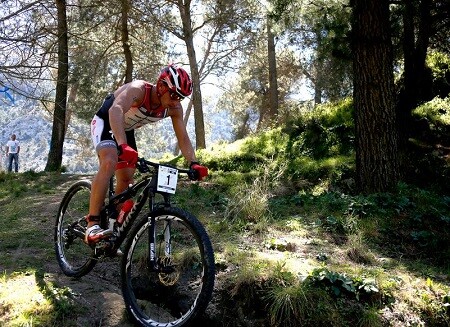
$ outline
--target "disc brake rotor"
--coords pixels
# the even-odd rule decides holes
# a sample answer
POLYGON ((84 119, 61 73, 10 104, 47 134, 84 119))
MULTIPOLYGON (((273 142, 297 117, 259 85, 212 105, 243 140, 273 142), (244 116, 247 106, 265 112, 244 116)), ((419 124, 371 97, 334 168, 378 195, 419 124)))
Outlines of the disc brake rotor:
POLYGON ((178 270, 176 269, 174 265, 172 265, 173 261, 171 257, 162 257, 164 258, 160 258, 160 265, 162 266, 162 270, 163 269, 171 267, 172 272, 168 273, 162 272, 158 274, 159 279, 162 284, 166 286, 172 286, 178 281, 180 274, 178 270))

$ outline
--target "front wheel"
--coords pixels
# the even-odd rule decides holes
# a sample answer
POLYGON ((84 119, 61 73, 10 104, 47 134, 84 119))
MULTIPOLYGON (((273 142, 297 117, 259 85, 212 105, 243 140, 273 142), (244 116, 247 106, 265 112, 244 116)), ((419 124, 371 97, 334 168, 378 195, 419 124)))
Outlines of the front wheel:
POLYGON ((150 214, 155 218, 154 234, 151 230, 151 224, 148 217, 144 217, 135 223, 125 243, 124 254, 121 265, 121 273, 122 291, 127 311, 130 317, 141 326, 164 327, 177 327, 190 325, 206 308, 211 298, 215 279, 214 255, 211 243, 205 230, 199 221, 192 215, 180 209, 174 208, 161 208, 150 214), (155 255, 157 264, 155 268, 151 266, 149 257, 155 255), (149 240, 153 235, 155 248, 151 248, 149 240))
POLYGON ((57 260, 61 269, 65 275, 73 277, 80 277, 90 272, 97 262, 94 252, 83 240, 87 224, 84 216, 89 212, 89 204, 91 189, 91 183, 87 181, 79 181, 70 187, 63 198, 59 208, 56 220, 54 235, 54 246, 57 260))

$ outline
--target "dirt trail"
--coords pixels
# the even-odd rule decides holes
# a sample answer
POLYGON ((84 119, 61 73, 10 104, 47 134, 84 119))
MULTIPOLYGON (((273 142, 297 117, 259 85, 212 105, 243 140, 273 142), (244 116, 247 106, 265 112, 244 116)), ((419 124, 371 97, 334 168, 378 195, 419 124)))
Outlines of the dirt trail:
MULTIPOLYGON (((98 326, 121 327, 135 326, 126 318, 124 305, 120 287, 119 258, 111 259, 107 259, 99 262, 89 274, 81 278, 73 278, 65 276, 61 271, 55 258, 50 258, 45 265, 45 280, 53 282, 60 288, 68 287, 73 293, 73 298, 81 308, 89 309, 92 314, 88 314, 78 315, 76 322, 77 326, 84 327, 98 326)), ((50 195, 44 193, 41 198, 37 198, 36 201, 48 204, 41 207, 42 211, 38 213, 44 217, 51 217, 48 224, 43 224, 46 228, 45 233, 48 239, 48 244, 53 245, 53 231, 54 217, 58 209, 62 196, 70 186, 78 180, 91 178, 88 176, 70 176, 67 182, 58 187, 58 193, 50 195)))
MULTIPOLYGON (((45 267, 45 280, 54 283, 60 288, 69 288, 73 294, 73 298, 82 310, 82 312, 91 312, 91 314, 81 313, 76 315, 76 326, 83 327, 128 327, 135 326, 127 317, 120 287, 120 258, 107 258, 99 261, 91 272, 87 275, 80 278, 73 278, 65 276, 60 269, 56 259, 54 255, 47 260, 45 267)), ((34 200, 35 206, 38 210, 35 209, 34 215, 40 218, 37 220, 47 221, 48 223, 40 224, 47 239, 47 244, 52 247, 53 254, 53 231, 55 220, 55 216, 58 210, 62 197, 72 184, 79 180, 90 180, 91 176, 79 176, 73 175, 68 177, 66 181, 56 188, 59 191, 54 194, 44 194, 37 196, 34 200)), ((217 315, 213 299, 207 310, 207 314, 201 324, 210 327, 222 325, 221 323, 210 320, 207 316, 213 317, 217 315)), ((60 326, 65 326, 62 322, 60 326)))
POLYGON ((50 265, 48 269, 49 272, 48 279, 54 281, 60 287, 67 287, 71 289, 74 295, 74 299, 81 307, 90 308, 92 315, 84 315, 77 318, 77 326, 100 326, 123 327, 134 326, 127 319, 125 315, 125 310, 119 284, 118 283, 119 279, 118 272, 118 261, 116 262, 101 262, 90 274, 79 279, 69 278, 61 273, 57 265, 50 265), (51 272, 52 268, 56 271, 51 272))
MULTIPOLYGON (((22 256, 32 256, 36 259, 45 261, 44 270, 45 281, 53 283, 60 288, 68 288, 72 293, 72 297, 81 310, 71 313, 70 318, 76 322, 76 326, 83 327, 129 327, 134 326, 126 316, 125 309, 120 287, 120 274, 119 270, 120 258, 111 258, 100 261, 89 274, 77 279, 65 276, 61 271, 54 254, 53 245, 53 238, 55 219, 62 197, 72 184, 79 180, 86 179, 90 180, 92 176, 67 175, 55 185, 57 192, 51 194, 39 193, 25 199, 30 216, 30 222, 36 224, 35 228, 43 237, 48 248, 37 250, 31 246, 13 250, 13 255, 22 256)), ((258 300, 257 291, 245 292, 242 296, 230 297, 230 286, 228 282, 239 267, 220 263, 216 265, 216 279, 213 297, 199 326, 211 327, 224 326, 262 326, 261 318, 264 314, 258 307, 262 305, 253 301, 258 300), (246 293, 253 294, 256 298, 246 298, 246 293)), ((307 263, 309 258, 314 258, 323 248, 314 246, 309 238, 299 237, 292 239, 283 234, 288 245, 292 247, 290 257, 283 256, 283 251, 271 251, 260 240, 245 236, 246 241, 252 244, 262 259, 276 261, 283 260, 289 268, 303 275, 309 267, 307 263), (295 266, 298 262, 303 262, 300 272, 295 266)), ((69 325, 62 321, 56 326, 65 326, 69 325)), ((281 235, 273 235, 276 240, 281 235)), ((243 285, 249 288, 253 285, 243 285)))

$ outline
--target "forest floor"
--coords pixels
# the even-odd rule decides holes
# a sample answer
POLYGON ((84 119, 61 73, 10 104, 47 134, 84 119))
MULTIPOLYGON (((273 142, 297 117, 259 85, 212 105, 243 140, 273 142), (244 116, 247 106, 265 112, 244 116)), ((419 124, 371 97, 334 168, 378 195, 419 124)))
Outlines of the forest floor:
MULTIPOLYGON (((76 319, 76 326, 90 327, 97 326, 125 327, 134 325, 127 320, 120 289, 119 268, 120 258, 108 259, 98 263, 91 273, 81 278, 71 278, 66 276, 61 272, 54 254, 53 245, 54 220, 63 194, 76 180, 89 178, 87 176, 63 175, 64 182, 57 186, 57 192, 49 194, 34 194, 32 198, 23 198, 28 205, 29 213, 28 222, 33 228, 41 242, 48 245, 48 247, 36 248, 25 239, 21 241, 22 246, 15 249, 9 249, 5 255, 9 258, 17 258, 18 267, 3 267, 0 260, 0 271, 9 273, 21 271, 21 267, 24 263, 43 262, 43 279, 36 284, 53 284, 57 287, 70 289, 71 297, 76 303, 79 309, 76 314, 70 315, 69 319, 76 319)), ((65 322, 61 321, 59 326, 66 326, 65 322)), ((0 311, 0 325, 2 325, 2 316, 0 311)))
MULTIPOLYGON (((10 279, 15 273, 27 271, 34 266, 40 273, 35 275, 35 282, 38 286, 53 285, 58 289, 69 290, 71 300, 77 308, 64 316, 67 321, 62 320, 51 324, 32 324, 33 326, 126 327, 134 325, 127 318, 120 288, 119 258, 106 259, 98 263, 89 274, 81 278, 71 278, 64 275, 58 266, 53 247, 53 236, 55 217, 63 195, 74 182, 81 179, 90 179, 92 176, 70 175, 60 175, 51 181, 52 188, 50 192, 28 191, 20 195, 20 201, 11 201, 0 198, 0 206, 9 212, 15 212, 14 219, 18 229, 2 233, 0 240, 0 250, 6 249, 0 261, 0 271, 10 279)), ((308 233, 286 233, 269 229, 262 237, 249 234, 240 237, 240 247, 248 249, 256 258, 276 263, 283 262, 288 270, 299 276, 305 275, 319 264, 316 258, 327 257, 329 261, 344 262, 348 259, 344 248, 337 246, 340 240, 323 238, 323 234, 319 234, 312 230, 308 233), (267 248, 264 239, 283 240, 289 247, 286 252, 267 248)), ((264 326, 265 323, 255 311, 264 312, 265 308, 259 307, 262 303, 252 302, 243 304, 243 299, 234 299, 223 295, 241 291, 237 285, 229 285, 233 275, 240 269, 237 265, 216 258, 216 282, 212 301, 208 307, 203 325, 208 327, 241 326, 264 326)), ((403 302, 396 302, 393 306, 384 308, 380 315, 383 322, 372 326, 426 326, 417 314, 403 302)), ((11 313, 8 307, 4 305, 0 282, 0 326, 19 326, 11 323, 11 313)), ((224 250, 224 245, 215 240, 213 231, 211 237, 217 255, 224 250)), ((402 276, 405 289, 414 286, 415 277, 402 276)), ((450 282, 449 275, 438 277, 447 286, 450 282)), ((376 261, 383 262, 390 259, 379 257, 376 261)), ((255 289, 247 292, 258 293, 258 284, 255 289)))
MULTIPOLYGON (((63 195, 72 184, 79 180, 86 179, 90 180, 92 176, 74 175, 63 175, 57 177, 52 192, 30 192, 21 196, 21 201, 8 203, 8 210, 16 211, 21 227, 24 223, 29 231, 33 231, 31 237, 26 233, 15 233, 19 238, 14 241, 20 245, 16 247, 6 245, 8 235, 0 241, 0 248, 6 247, 6 261, 0 260, 0 271, 7 275, 11 275, 29 269, 35 265, 37 270, 43 270, 43 274, 35 274, 36 281, 24 283, 35 283, 39 285, 53 285, 58 289, 65 289, 70 290, 70 297, 77 309, 73 311, 66 317, 67 321, 59 321, 56 326, 97 327, 101 326, 116 327, 128 327, 133 325, 127 318, 120 287, 120 274, 119 270, 120 258, 107 258, 99 262, 89 274, 80 278, 73 278, 65 276, 60 269, 54 253, 53 244, 53 237, 55 217, 63 195), (23 203, 26 203, 26 215, 20 214, 24 209, 23 203)), ((231 326, 243 324, 250 326, 259 326, 258 321, 251 321, 241 309, 231 315, 229 310, 225 322, 218 316, 223 315, 223 308, 219 310, 220 304, 220 292, 228 292, 224 282, 239 268, 233 264, 217 268, 215 288, 212 300, 205 315, 205 322, 209 327, 218 326, 231 326), (240 323, 230 321, 236 313, 235 317, 240 323)), ((260 240, 248 238, 249 243, 254 243, 255 248, 261 247, 260 257, 275 261, 280 260, 280 252, 269 251, 261 244, 260 240)), ((317 251, 311 252, 307 245, 304 249, 298 247, 295 255, 290 259, 290 263, 318 255, 317 251)), ((11 315, 6 306, 2 306, 2 300, 0 297, 0 325, 10 326, 11 315)), ((305 240, 300 237, 296 239, 290 239, 291 244, 297 243, 305 244, 305 240)), ((0 205, 6 205, 6 201, 0 201, 0 205)), ((38 322, 35 326, 42 326, 38 322)))

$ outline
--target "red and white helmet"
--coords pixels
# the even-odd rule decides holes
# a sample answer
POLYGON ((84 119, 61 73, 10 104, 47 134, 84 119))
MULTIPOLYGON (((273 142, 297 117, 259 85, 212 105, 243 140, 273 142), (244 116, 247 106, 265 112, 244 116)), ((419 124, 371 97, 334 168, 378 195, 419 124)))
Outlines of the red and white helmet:
POLYGON ((176 93, 183 98, 190 95, 192 92, 192 81, 189 75, 183 68, 177 67, 174 65, 169 65, 161 70, 160 74, 158 79, 164 82, 168 86, 171 91, 176 93))

